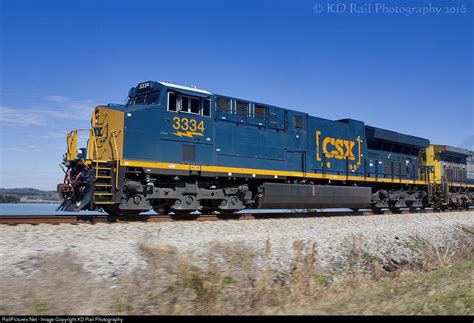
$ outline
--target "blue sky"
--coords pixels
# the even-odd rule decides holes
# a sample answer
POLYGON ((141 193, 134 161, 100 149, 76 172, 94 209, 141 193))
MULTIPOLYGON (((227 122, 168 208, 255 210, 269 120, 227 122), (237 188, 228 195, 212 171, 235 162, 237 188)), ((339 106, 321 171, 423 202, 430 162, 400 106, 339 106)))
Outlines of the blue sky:
POLYGON ((473 1, 461 1, 336 1, 345 5, 336 13, 331 1, 94 1, 42 1, 0 0, 0 142, 1 146, 0 187, 32 187, 52 190, 63 178, 58 165, 66 148, 65 135, 68 130, 89 127, 91 112, 95 105, 112 102, 121 104, 131 87, 144 80, 160 80, 201 87, 215 93, 226 94, 299 110, 328 119, 354 118, 372 125, 427 138, 434 142, 474 149, 473 88, 473 42, 474 32, 473 1), (407 8, 424 9, 430 5, 441 8, 441 12, 410 13, 407 8), (370 13, 357 12, 358 8, 368 8, 370 3, 370 13), (376 10, 376 4, 385 4, 385 9, 376 10))

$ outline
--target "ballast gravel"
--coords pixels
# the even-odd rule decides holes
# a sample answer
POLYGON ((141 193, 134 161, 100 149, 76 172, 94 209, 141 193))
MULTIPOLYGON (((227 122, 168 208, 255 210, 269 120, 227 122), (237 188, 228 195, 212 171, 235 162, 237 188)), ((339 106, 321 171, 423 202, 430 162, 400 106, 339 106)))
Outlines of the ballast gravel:
POLYGON ((219 244, 230 246, 244 246, 263 253, 266 241, 270 242, 271 249, 270 262, 272 267, 286 268, 294 256, 293 243, 297 241, 307 242, 306 247, 315 242, 319 264, 324 267, 345 261, 347 248, 355 244, 371 255, 378 256, 389 256, 395 259, 407 259, 412 251, 408 244, 412 236, 427 239, 441 245, 452 243, 455 236, 460 231, 459 226, 474 227, 474 211, 459 212, 383 215, 249 220, 241 221, 174 222, 150 223, 83 224, 75 225, 68 224, 52 225, 47 224, 33 225, 0 226, 0 278, 7 278, 13 275, 30 275, 36 270, 35 264, 38 259, 46 259, 52 255, 67 252, 72 255, 82 268, 97 279, 110 279, 123 272, 146 268, 146 261, 140 247, 141 245, 156 246, 172 246, 183 252, 188 252, 190 261, 196 266, 205 266, 212 246, 219 244))

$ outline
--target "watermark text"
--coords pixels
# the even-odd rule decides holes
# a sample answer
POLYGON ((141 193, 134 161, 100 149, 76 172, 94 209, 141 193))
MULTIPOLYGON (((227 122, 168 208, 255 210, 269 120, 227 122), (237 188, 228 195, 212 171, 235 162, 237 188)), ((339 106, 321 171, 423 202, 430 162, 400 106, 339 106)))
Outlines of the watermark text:
POLYGON ((424 5, 409 5, 403 6, 392 2, 388 3, 378 2, 379 3, 346 2, 329 2, 325 3, 315 3, 312 10, 317 14, 343 14, 366 15, 391 15, 414 16, 438 16, 443 15, 466 14, 469 9, 467 4, 459 4, 450 6, 428 3, 424 5))

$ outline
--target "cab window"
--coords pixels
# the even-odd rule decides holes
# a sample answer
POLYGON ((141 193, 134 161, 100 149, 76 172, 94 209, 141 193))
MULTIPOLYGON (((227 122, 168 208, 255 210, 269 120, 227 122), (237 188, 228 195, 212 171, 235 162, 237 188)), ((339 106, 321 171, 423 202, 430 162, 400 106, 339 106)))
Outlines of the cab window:
POLYGON ((203 116, 205 116, 209 117, 211 115, 210 110, 210 102, 212 102, 208 99, 204 99, 203 102, 203 116))
POLYGON ((148 93, 142 94, 140 94, 135 96, 131 102, 129 100, 128 104, 156 104, 159 102, 160 92, 159 90, 148 93))
POLYGON ((148 94, 145 101, 149 104, 153 104, 158 103, 160 95, 160 93, 159 91, 155 91, 148 94))
POLYGON ((190 103, 189 108, 190 106, 190 112, 192 113, 199 114, 200 112, 200 99, 194 98, 190 98, 190 103))
POLYGON ((210 116, 210 100, 197 97, 183 95, 172 92, 168 92, 168 111, 178 112, 177 111, 194 114, 201 115, 208 117, 210 116))
POLYGON ((183 97, 182 95, 181 100, 181 102, 180 111, 185 112, 189 112, 189 98, 187 97, 183 97))
POLYGON ((168 95, 168 110, 171 111, 177 111, 177 95, 175 93, 171 92, 169 92, 168 95))

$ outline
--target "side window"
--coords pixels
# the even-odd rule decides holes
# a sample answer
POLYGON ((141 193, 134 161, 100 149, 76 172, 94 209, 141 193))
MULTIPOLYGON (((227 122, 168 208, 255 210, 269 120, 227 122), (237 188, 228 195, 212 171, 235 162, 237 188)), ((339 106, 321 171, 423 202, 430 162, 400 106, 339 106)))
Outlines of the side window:
POLYGON ((172 92, 168 92, 168 111, 177 111, 177 96, 176 94, 172 92))
POLYGON ((254 112, 254 116, 255 118, 264 119, 266 118, 266 107, 258 105, 255 105, 254 112))
POLYGON ((200 114, 200 99, 196 98, 190 98, 190 111, 191 113, 200 114))
POLYGON ((168 92, 168 111, 174 111, 174 112, 178 111, 200 115, 201 113, 201 105, 202 107, 202 115, 209 117, 210 115, 210 99, 203 99, 196 97, 186 96, 182 95, 172 92, 168 92))
POLYGON ((245 115, 249 116, 250 114, 250 108, 248 103, 237 101, 236 104, 236 114, 239 115, 245 115))
POLYGON ((295 115, 294 118, 294 127, 297 128, 303 128, 303 118, 300 116, 295 115))
POLYGON ((221 112, 229 113, 233 112, 231 110, 231 101, 230 99, 222 98, 218 98, 217 101, 217 110, 221 112))
POLYGON ((203 116, 209 117, 211 113, 210 112, 210 102, 212 102, 208 99, 204 99, 203 102, 203 116))
POLYGON ((200 114, 200 100, 199 98, 183 96, 180 96, 181 104, 181 110, 179 111, 196 114, 200 114))
POLYGON ((189 98, 187 97, 183 97, 182 95, 181 100, 181 106, 180 110, 184 112, 189 112, 189 98))

